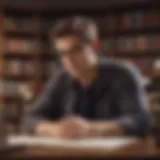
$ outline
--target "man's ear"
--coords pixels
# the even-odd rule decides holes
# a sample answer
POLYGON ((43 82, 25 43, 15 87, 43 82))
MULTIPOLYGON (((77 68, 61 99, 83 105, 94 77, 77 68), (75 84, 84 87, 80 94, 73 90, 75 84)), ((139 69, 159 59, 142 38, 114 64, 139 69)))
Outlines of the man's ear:
POLYGON ((100 45, 98 40, 94 40, 93 39, 92 44, 93 49, 97 51, 98 52, 100 48, 100 45))

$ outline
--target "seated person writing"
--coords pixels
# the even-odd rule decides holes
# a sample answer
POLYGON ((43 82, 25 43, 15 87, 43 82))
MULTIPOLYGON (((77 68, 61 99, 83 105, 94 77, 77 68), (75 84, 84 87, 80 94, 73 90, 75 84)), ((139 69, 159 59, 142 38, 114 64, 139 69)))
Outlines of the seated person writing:
POLYGON ((53 32, 51 34, 53 44, 63 65, 65 70, 52 77, 41 96, 31 110, 25 115, 22 126, 23 132, 40 136, 62 137, 71 138, 98 137, 96 136, 121 136, 125 135, 140 136, 144 136, 148 134, 150 129, 149 118, 146 101, 144 97, 143 87, 140 81, 140 76, 138 72, 135 68, 129 67, 121 63, 97 57, 97 43, 98 38, 96 25, 89 19, 82 17, 71 17, 59 21, 54 28, 53 32))

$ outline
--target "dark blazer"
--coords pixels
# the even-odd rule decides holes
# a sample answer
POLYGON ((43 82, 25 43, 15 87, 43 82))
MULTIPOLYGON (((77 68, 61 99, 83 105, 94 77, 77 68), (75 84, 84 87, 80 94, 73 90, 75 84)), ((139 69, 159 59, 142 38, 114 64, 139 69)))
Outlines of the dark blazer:
POLYGON ((133 135, 142 136, 148 134, 150 127, 150 123, 149 119, 148 108, 144 94, 144 88, 141 82, 141 78, 139 72, 133 67, 125 65, 122 63, 114 61, 108 61, 100 58, 99 62, 99 66, 98 77, 96 81, 92 86, 92 94, 88 94, 85 90, 80 96, 78 90, 70 76, 64 71, 60 73, 55 77, 51 78, 44 91, 35 104, 31 106, 31 110, 25 114, 22 125, 23 132, 28 133, 32 133, 33 129, 37 122, 44 120, 59 120, 62 116, 70 115, 74 113, 77 106, 79 107, 78 115, 85 117, 86 119, 99 120, 107 120, 105 121, 113 120, 122 125, 125 131, 126 135, 133 135), (92 117, 88 112, 88 111, 92 112, 92 117))

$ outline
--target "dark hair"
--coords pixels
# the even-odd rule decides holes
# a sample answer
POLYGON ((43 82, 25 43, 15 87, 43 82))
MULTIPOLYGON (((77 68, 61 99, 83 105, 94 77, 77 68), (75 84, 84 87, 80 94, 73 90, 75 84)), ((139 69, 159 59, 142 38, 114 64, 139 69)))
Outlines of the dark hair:
POLYGON ((97 27, 93 20, 89 18, 78 16, 73 16, 75 17, 70 17, 64 18, 58 21, 54 27, 53 28, 51 36, 52 36, 51 39, 54 39, 66 36, 73 35, 77 36, 89 42, 93 40, 97 39, 97 27))

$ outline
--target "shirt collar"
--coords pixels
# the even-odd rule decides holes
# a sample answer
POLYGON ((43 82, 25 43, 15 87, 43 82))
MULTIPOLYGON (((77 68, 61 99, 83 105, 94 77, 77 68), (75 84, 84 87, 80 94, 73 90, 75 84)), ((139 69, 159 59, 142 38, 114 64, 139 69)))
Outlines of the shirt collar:
MULTIPOLYGON (((104 85, 102 84, 104 84, 103 69, 102 64, 102 60, 100 59, 98 59, 98 72, 96 81, 89 87, 85 90, 91 89, 96 90, 94 91, 98 92, 102 89, 104 85)), ((68 76, 71 78, 69 78, 70 80, 69 81, 69 85, 74 89, 79 89, 83 87, 80 87, 80 86, 77 80, 76 80, 72 78, 71 77, 72 76, 68 76)))

